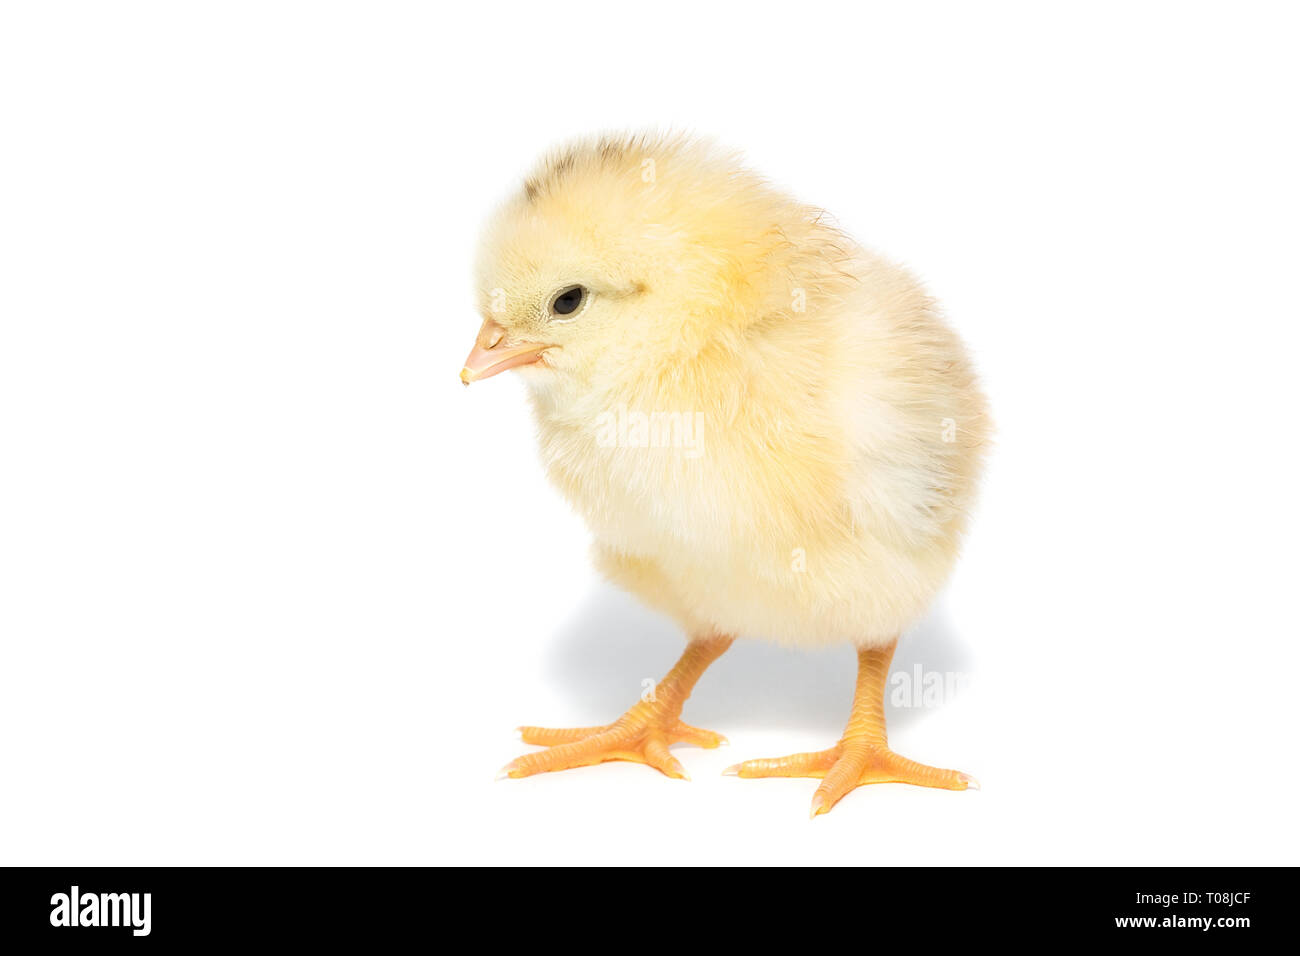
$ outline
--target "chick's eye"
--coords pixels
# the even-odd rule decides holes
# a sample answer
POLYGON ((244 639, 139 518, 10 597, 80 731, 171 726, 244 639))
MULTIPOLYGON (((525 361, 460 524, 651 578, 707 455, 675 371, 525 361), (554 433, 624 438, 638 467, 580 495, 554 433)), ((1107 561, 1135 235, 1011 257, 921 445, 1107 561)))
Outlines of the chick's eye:
POLYGON ((551 303, 551 312, 555 315, 566 316, 575 312, 583 302, 587 291, 582 286, 573 286, 560 293, 551 303))

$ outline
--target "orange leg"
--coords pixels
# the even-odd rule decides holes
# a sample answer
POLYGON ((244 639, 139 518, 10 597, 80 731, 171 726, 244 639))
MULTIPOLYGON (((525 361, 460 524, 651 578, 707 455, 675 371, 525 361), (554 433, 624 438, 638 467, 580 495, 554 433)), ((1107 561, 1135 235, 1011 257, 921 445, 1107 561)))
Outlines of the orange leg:
POLYGON ((829 811, 842 797, 860 785, 893 782, 953 790, 978 789, 978 783, 967 774, 920 764, 895 754, 888 748, 884 709, 884 693, 889 667, 897 641, 885 647, 859 650, 859 670, 852 711, 843 736, 836 746, 824 751, 796 754, 781 758, 751 760, 729 767, 724 773, 747 778, 768 777, 810 777, 823 779, 813 798, 811 815, 815 816, 829 811))
POLYGON ((560 729, 519 727, 523 742, 551 748, 519 757, 503 768, 501 776, 520 778, 539 773, 591 765, 612 760, 624 760, 648 764, 670 777, 688 779, 679 761, 669 753, 669 746, 680 741, 712 749, 726 742, 723 736, 682 723, 679 718, 683 706, 701 675, 732 643, 732 637, 712 637, 691 641, 682 656, 666 677, 655 688, 653 699, 640 701, 614 723, 603 727, 560 729))

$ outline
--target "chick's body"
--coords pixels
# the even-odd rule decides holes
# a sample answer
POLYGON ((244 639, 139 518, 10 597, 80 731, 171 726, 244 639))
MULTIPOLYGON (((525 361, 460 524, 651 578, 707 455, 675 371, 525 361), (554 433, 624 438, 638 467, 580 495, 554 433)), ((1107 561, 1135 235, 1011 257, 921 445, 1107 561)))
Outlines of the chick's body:
POLYGON ((633 138, 587 142, 552 156, 502 210, 487 233, 480 268, 481 299, 488 319, 480 339, 480 366, 520 341, 528 361, 518 371, 528 382, 547 472, 593 530, 597 563, 612 580, 676 618, 691 637, 743 635, 808 646, 852 642, 863 652, 888 647, 924 610, 951 570, 971 505, 987 426, 985 407, 963 348, 910 274, 860 247, 828 223, 820 210, 796 202, 711 148, 683 139, 633 138), (573 316, 555 314, 555 296, 567 288, 582 301, 573 316))
MULTIPOLYGON (((908 275, 856 250, 851 261, 826 263, 855 277, 836 300, 810 303, 810 312, 783 314, 749 328, 739 350, 707 350, 684 363, 583 395, 541 390, 534 395, 544 461, 553 479, 593 529, 598 564, 613 580, 683 622, 688 633, 736 633, 794 644, 886 644, 922 612, 951 569, 966 518, 985 427, 982 401, 961 348, 908 275)), ((807 275, 790 295, 828 277, 807 275)))

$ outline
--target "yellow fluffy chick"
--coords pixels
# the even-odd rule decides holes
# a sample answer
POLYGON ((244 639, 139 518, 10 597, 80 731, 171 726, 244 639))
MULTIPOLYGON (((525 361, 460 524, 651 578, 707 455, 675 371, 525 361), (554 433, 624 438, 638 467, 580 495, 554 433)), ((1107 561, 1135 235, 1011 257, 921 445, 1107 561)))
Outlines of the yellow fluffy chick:
POLYGON ((838 232, 822 211, 796 201, 715 148, 685 137, 632 136, 582 141, 547 157, 489 224, 481 250, 477 285, 484 324, 461 375, 466 383, 516 368, 528 384, 547 472, 592 529, 597 564, 613 581, 678 620, 689 640, 685 653, 654 694, 605 727, 566 729, 522 728, 524 741, 549 748, 511 762, 503 772, 513 778, 612 760, 638 760, 677 778, 686 774, 667 748, 678 741, 717 747, 722 737, 680 722, 681 707, 704 669, 740 635, 807 647, 852 642, 859 652, 859 677, 851 717, 841 741, 826 751, 744 762, 728 770, 740 776, 823 777, 811 810, 821 814, 858 784, 895 781, 962 791, 974 783, 967 774, 917 764, 890 751, 886 738, 882 695, 897 636, 924 611, 951 571, 971 506, 987 429, 985 405, 964 349, 915 278, 838 232))

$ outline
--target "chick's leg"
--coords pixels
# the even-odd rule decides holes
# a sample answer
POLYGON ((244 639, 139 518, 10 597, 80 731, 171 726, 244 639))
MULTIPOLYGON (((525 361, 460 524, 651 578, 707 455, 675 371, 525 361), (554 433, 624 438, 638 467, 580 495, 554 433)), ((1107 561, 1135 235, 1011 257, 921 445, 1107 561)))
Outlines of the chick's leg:
POLYGON ((680 719, 682 707, 701 675, 732 643, 732 637, 710 637, 691 641, 682 656, 666 677, 655 688, 652 697, 639 702, 614 723, 607 726, 565 729, 520 727, 523 742, 551 748, 518 758, 503 768, 502 775, 514 778, 617 760, 645 763, 674 778, 688 778, 680 762, 669 753, 669 745, 682 742, 713 749, 726 741, 722 736, 684 723, 680 719))
POLYGON ((752 760, 728 768, 724 773, 747 778, 768 777, 800 777, 823 778, 812 802, 811 816, 827 812, 848 792, 863 784, 894 782, 952 790, 978 789, 978 784, 968 774, 919 764, 896 754, 888 748, 884 709, 884 694, 889 668, 897 641, 884 648, 859 649, 859 670, 852 711, 843 736, 837 745, 829 750, 798 754, 780 758, 752 760))

